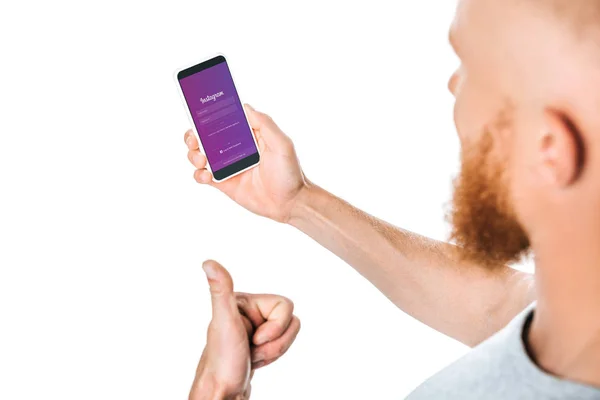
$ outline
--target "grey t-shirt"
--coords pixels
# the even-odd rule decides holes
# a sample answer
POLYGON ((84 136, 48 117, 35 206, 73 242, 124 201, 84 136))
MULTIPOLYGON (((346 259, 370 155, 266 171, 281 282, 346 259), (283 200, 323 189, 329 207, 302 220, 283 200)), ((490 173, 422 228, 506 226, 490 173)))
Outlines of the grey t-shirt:
POLYGON ((541 370, 530 358, 526 350, 523 339, 527 334, 533 315, 535 304, 532 304, 512 321, 502 330, 485 341, 463 357, 425 382, 408 396, 408 400, 433 399, 455 399, 466 400, 475 399, 479 400, 488 399, 582 399, 600 399, 600 389, 578 383, 559 379, 541 370))

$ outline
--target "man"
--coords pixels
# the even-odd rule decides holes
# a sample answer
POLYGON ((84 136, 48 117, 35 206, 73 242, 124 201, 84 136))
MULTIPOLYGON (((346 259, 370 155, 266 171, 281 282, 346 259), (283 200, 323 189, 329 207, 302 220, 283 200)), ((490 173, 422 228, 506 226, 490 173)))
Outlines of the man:
MULTIPOLYGON (((294 226, 334 252, 374 284, 401 309, 435 329, 474 347, 470 353, 419 387, 409 398, 482 399, 585 399, 600 398, 600 0, 460 0, 450 39, 463 64, 450 79, 450 89, 456 98, 455 120, 462 147, 462 170, 456 181, 451 217, 453 245, 433 241, 391 226, 358 210, 310 182, 301 171, 292 144, 269 117, 248 107, 248 114, 262 153, 261 166, 229 181, 214 185, 193 135, 185 134, 197 182, 212 185, 252 212, 294 226), (536 260, 535 277, 506 266, 532 251, 536 260)), ((265 298, 248 295, 233 295, 230 276, 216 262, 205 263, 213 295, 213 315, 206 348, 189 398, 196 399, 244 398, 248 395, 252 360, 256 368, 272 362, 288 348, 300 328, 289 301, 278 297, 265 298), (250 352, 248 337, 254 343, 250 352)))

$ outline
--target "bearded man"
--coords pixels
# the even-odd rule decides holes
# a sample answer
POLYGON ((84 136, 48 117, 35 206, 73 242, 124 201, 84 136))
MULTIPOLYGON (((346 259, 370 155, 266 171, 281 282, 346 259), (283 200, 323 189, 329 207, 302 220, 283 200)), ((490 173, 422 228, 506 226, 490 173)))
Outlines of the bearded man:
MULTIPOLYGON (((474 348, 471 352, 417 388, 409 399, 600 399, 600 0, 460 0, 449 38, 462 63, 448 84, 456 99, 455 120, 461 144, 462 171, 455 182, 454 204, 448 217, 453 227, 450 244, 433 241, 390 225, 355 208, 306 179, 300 167, 291 141, 267 115, 245 106, 263 157, 260 166, 226 182, 215 184, 191 132, 184 135, 197 182, 216 187, 249 211, 298 228, 347 262, 404 311, 433 328, 474 348), (517 271, 507 266, 531 252, 536 263, 535 276, 517 271)), ((252 371, 276 360, 290 347, 300 327, 290 301, 282 297, 234 293, 231 278, 225 269, 211 260, 204 264, 212 292, 213 314, 206 345, 189 398, 194 399, 249 398, 252 371)))

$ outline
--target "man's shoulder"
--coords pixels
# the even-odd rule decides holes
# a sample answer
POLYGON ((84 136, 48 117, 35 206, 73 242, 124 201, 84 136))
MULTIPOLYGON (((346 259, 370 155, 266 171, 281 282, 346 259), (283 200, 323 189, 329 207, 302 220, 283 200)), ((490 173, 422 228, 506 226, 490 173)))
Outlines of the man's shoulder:
POLYGON ((531 359, 526 348, 525 339, 534 314, 535 302, 522 312, 502 330, 478 346, 459 360, 424 383, 408 397, 412 400, 436 398, 468 400, 473 399, 483 400, 488 399, 581 399, 600 399, 600 389, 552 376, 541 369, 531 359))
POLYGON ((515 353, 521 352, 520 332, 526 315, 531 313, 533 305, 525 310, 514 319, 504 328, 483 342, 461 358, 426 381, 410 395, 408 399, 442 398, 453 399, 472 399, 505 398, 510 395, 509 391, 515 382, 515 370, 514 365, 515 353))

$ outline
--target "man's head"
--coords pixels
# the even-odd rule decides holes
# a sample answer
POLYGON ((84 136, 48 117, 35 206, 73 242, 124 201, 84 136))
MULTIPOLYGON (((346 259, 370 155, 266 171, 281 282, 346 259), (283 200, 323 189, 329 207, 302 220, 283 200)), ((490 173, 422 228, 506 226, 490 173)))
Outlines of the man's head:
POLYGON ((464 255, 479 262, 495 264, 512 262, 528 251, 531 244, 535 250, 561 245, 584 235, 595 235, 600 239, 600 0, 459 0, 457 15, 451 30, 451 41, 462 64, 450 80, 450 89, 456 98, 455 120, 462 147, 462 171, 455 183, 454 205, 450 217, 453 227, 452 238, 465 250, 464 255))

